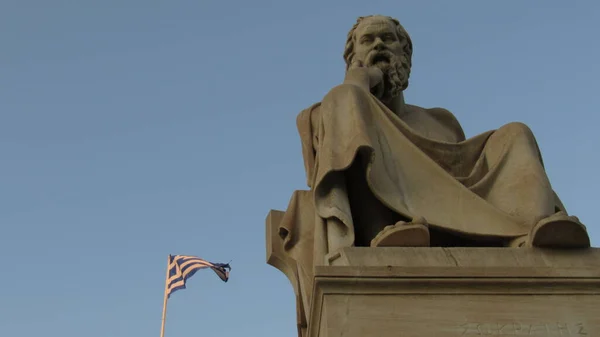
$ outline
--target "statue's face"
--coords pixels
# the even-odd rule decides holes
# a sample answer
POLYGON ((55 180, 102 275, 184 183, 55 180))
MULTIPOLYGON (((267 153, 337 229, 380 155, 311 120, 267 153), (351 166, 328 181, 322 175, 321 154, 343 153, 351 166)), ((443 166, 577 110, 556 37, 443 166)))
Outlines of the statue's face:
POLYGON ((404 54, 403 49, 403 41, 399 41, 394 23, 385 17, 370 17, 364 19, 359 25, 355 32, 355 45, 354 50, 355 54, 355 58, 361 61, 367 66, 373 66, 389 64, 396 58, 400 57, 404 54))
POLYGON ((385 101, 397 96, 408 86, 410 71, 410 56, 406 54, 404 49, 409 42, 405 36, 399 36, 396 29, 396 25, 392 21, 385 17, 376 17, 364 18, 356 29, 354 35, 354 59, 360 61, 366 66, 375 66, 382 70, 384 74, 384 93, 381 99, 385 101))

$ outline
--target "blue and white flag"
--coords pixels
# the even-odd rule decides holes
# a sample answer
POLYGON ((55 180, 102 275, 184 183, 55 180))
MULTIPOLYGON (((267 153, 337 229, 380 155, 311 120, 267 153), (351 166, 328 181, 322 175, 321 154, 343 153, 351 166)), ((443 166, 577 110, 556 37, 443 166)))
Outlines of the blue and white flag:
POLYGON ((187 279, 194 275, 198 270, 208 268, 212 269, 224 282, 227 282, 229 277, 229 272, 231 268, 227 262, 227 264, 219 263, 212 263, 195 256, 176 255, 174 256, 169 255, 169 270, 167 282, 167 298, 175 291, 186 288, 186 283, 187 279))

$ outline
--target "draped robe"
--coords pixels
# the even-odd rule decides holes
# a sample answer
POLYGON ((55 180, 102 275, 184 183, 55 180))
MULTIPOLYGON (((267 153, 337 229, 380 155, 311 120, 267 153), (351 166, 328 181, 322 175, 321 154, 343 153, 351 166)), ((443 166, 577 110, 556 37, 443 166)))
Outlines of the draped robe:
MULTIPOLYGON (((297 122, 309 190, 295 190, 279 228, 285 250, 298 264, 297 276, 300 284, 311 285, 314 265, 323 265, 329 251, 327 235, 338 235, 344 246, 354 246, 355 232, 353 218, 347 191, 345 172, 357 159, 367 164, 361 170, 372 194, 390 210, 409 219, 418 216, 424 217, 430 226, 476 238, 513 238, 528 234, 537 221, 564 208, 552 188, 544 169, 539 149, 531 130, 522 123, 513 123, 466 139, 458 121, 449 111, 440 108, 426 109, 415 107, 429 126, 418 132, 390 110, 372 94, 354 85, 342 84, 332 89, 321 101, 298 114, 297 122), (345 227, 333 233, 327 231, 326 218, 337 217, 345 227)), ((301 287, 301 305, 308 309, 311 293, 311 287, 301 287)))

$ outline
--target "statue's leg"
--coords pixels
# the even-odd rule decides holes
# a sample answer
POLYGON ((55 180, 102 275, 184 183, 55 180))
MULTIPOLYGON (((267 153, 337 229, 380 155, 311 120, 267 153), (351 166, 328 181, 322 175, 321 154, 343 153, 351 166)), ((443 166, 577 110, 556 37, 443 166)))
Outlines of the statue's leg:
POLYGON ((543 166, 537 144, 533 134, 527 126, 521 123, 511 123, 502 127, 491 135, 484 149, 484 165, 486 173, 484 177, 470 189, 495 206, 525 223, 533 225, 542 219, 549 216, 555 212, 555 205, 553 191, 543 166))
POLYGON ((346 227, 342 221, 335 217, 332 217, 325 220, 326 227, 327 243, 327 248, 329 252, 335 252, 341 249, 352 245, 353 244, 348 245, 345 239, 347 238, 346 227))
POLYGON ((413 219, 407 218, 393 211, 382 203, 371 191, 366 180, 366 160, 359 155, 346 172, 346 182, 356 236, 356 246, 387 247, 421 247, 430 245, 430 235, 426 220, 418 216, 413 219))
MULTIPOLYGON (((357 246, 370 246, 373 239, 387 226, 393 226, 402 221, 409 221, 412 219, 405 219, 391 210, 376 198, 367 183, 366 176, 366 164, 369 159, 361 151, 360 146, 372 142, 367 135, 372 131, 379 132, 378 130, 371 130, 372 125, 377 119, 374 115, 376 107, 369 92, 351 84, 343 84, 331 90, 324 98, 320 107, 320 121, 317 138, 319 143, 317 148, 319 170, 329 171, 315 187, 317 211, 326 218, 327 240, 330 253, 350 244, 357 246), (339 179, 341 175, 344 180, 343 185, 339 179), (333 186, 340 187, 337 191, 333 186), (347 226, 352 222, 352 227, 347 226), (359 151, 357 156, 355 151, 359 151)), ((409 227, 399 228, 395 228, 394 237, 402 236, 402 239, 410 238, 410 232, 403 231, 409 227)), ((427 240, 428 245, 428 232, 426 228, 427 240)))
POLYGON ((589 239, 583 226, 574 217, 568 217, 562 212, 558 212, 554 192, 544 169, 539 149, 532 131, 525 125, 521 123, 510 123, 497 130, 489 139, 484 149, 484 164, 488 173, 476 184, 470 188, 486 200, 524 223, 530 224, 532 231, 526 238, 517 238, 508 244, 512 246, 522 246, 559 247, 563 246, 576 247, 584 247, 589 246, 589 239))
POLYGON ((365 176, 366 165, 359 155, 352 165, 346 172, 346 182, 355 230, 356 236, 355 242, 357 246, 370 246, 371 242, 383 229, 400 221, 410 221, 410 219, 406 219, 388 208, 375 197, 368 186, 365 176))
POLYGON ((323 219, 325 225, 324 242, 326 245, 325 250, 325 254, 335 252, 343 248, 353 246, 355 239, 355 231, 349 228, 351 220, 343 215, 351 216, 352 211, 348 203, 348 194, 344 172, 337 172, 329 175, 327 183, 328 185, 327 191, 325 196, 320 197, 326 204, 325 208, 328 212, 328 216, 323 219), (337 199, 337 203, 330 202, 337 199))

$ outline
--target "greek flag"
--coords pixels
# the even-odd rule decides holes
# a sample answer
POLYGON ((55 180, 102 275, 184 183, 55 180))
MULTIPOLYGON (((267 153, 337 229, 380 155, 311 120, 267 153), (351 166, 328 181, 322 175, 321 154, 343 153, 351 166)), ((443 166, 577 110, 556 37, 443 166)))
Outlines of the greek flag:
POLYGON ((167 284, 167 298, 175 291, 186 288, 186 283, 187 279, 195 274, 198 270, 208 268, 212 269, 224 282, 227 282, 229 277, 229 272, 231 268, 227 262, 227 264, 219 263, 212 263, 195 256, 177 255, 173 256, 169 255, 169 270, 167 284))

